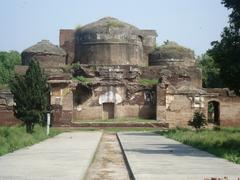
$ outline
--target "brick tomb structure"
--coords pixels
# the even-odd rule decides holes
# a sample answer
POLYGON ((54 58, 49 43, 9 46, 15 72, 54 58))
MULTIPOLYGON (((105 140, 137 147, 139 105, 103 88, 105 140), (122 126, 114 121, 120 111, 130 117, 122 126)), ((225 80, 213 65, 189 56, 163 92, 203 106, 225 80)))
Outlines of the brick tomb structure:
MULTIPOLYGON (((194 112, 200 110, 216 124, 227 126, 240 125, 240 98, 231 93, 228 89, 206 89, 202 88, 202 78, 201 69, 197 66, 193 51, 189 49, 172 42, 167 42, 159 48, 155 48, 157 34, 155 30, 142 30, 134 26, 111 17, 107 17, 77 29, 60 29, 60 47, 53 45, 49 41, 44 40, 27 49, 22 52, 22 66, 16 68, 18 71, 28 66, 30 60, 38 61, 48 76, 48 82, 51 88, 50 101, 53 109, 52 114, 54 126, 74 126, 74 124, 85 120, 110 119, 126 117, 136 117, 154 119, 159 122, 167 124, 169 127, 186 126, 193 117, 194 112), (208 113, 209 106, 213 107, 213 113, 208 113)), ((0 101, 6 109, 6 102, 0 92, 0 101)), ((5 120, 1 120, 0 123, 4 124, 5 120)), ((1 115, 6 110, 1 110, 1 115)), ((11 115, 8 119, 13 119, 11 115)))

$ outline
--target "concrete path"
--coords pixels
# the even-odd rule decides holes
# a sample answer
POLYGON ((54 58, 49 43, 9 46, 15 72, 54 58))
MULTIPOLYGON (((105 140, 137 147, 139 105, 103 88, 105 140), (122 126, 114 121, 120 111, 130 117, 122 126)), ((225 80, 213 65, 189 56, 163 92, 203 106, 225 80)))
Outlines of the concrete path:
POLYGON ((153 133, 147 132, 123 132, 118 134, 122 147, 126 156, 132 172, 136 180, 150 180, 154 179, 159 180, 187 180, 185 179, 194 180, 202 180, 207 179, 213 177, 221 178, 228 177, 228 180, 238 180, 240 177, 240 166, 223 159, 214 156, 210 154, 182 144, 178 142, 153 133))
POLYGON ((8 154, 0 157, 0 180, 56 180, 54 179, 63 180, 76 180, 83 179, 87 169, 91 162, 98 144, 100 140, 102 132, 73 132, 69 133, 64 133, 59 135, 55 137, 29 147, 8 154))
POLYGON ((130 180, 129 176, 128 171, 125 164, 121 149, 115 133, 112 133, 104 132, 96 153, 94 157, 94 160, 89 169, 85 180, 130 180))

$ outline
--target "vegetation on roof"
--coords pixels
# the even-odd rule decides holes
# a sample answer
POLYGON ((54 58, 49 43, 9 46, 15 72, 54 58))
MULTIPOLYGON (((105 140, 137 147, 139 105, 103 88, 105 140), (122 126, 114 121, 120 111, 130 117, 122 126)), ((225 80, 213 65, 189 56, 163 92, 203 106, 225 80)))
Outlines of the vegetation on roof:
POLYGON ((157 79, 147 79, 141 78, 143 79, 139 79, 139 84, 145 86, 152 86, 158 84, 159 80, 157 79))
POLYGON ((153 54, 159 54, 160 58, 163 59, 181 59, 188 58, 193 59, 194 57, 194 51, 188 48, 182 46, 176 43, 177 42, 170 41, 166 40, 163 45, 159 46, 154 49, 153 54))
POLYGON ((51 42, 47 40, 43 40, 34 45, 24 50, 23 53, 42 53, 58 55, 66 55, 66 54, 65 50, 51 43, 51 42))
POLYGON ((62 69, 64 73, 70 73, 73 71, 71 70, 76 70, 80 68, 81 67, 79 63, 74 63, 72 64, 68 64, 61 67, 61 69, 62 69))
POLYGON ((124 27, 123 23, 119 22, 121 21, 116 21, 110 20, 106 22, 106 26, 109 28, 115 28, 124 27))
POLYGON ((88 87, 91 83, 92 83, 90 78, 87 78, 83 76, 77 76, 73 78, 73 80, 77 81, 84 86, 88 87))

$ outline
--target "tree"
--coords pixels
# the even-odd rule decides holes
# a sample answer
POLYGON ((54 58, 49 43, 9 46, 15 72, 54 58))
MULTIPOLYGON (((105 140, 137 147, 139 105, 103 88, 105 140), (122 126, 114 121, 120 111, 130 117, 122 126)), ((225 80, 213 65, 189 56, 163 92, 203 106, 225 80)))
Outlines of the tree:
POLYGON ((229 26, 224 28, 223 32, 221 35, 221 40, 212 42, 212 44, 213 48, 208 51, 208 52, 216 61, 220 69, 220 76, 223 81, 224 85, 225 85, 232 90, 234 90, 237 95, 240 95, 240 40, 240 5, 239 0, 223 0, 222 3, 227 8, 232 10, 231 14, 229 16, 229 26))
POLYGON ((24 122, 26 126, 26 130, 28 133, 32 133, 34 129, 34 124, 39 123, 44 124, 44 117, 49 106, 49 88, 47 82, 47 78, 44 74, 40 67, 38 62, 31 61, 28 69, 25 76, 15 75, 14 79, 10 83, 10 89, 14 96, 14 100, 16 104, 14 107, 14 112, 15 116, 24 122))
POLYGON ((21 58, 20 54, 16 51, 12 51, 8 52, 3 51, 1 52, 0 53, 0 84, 7 84, 12 77, 13 77, 14 73, 13 74, 14 68, 14 66, 20 64, 21 62, 21 58))
POLYGON ((193 126, 197 131, 206 125, 207 123, 205 116, 202 112, 196 111, 194 114, 193 120, 191 121, 189 121, 189 125, 193 126))
POLYGON ((219 74, 220 72, 220 70, 213 58, 211 57, 206 53, 207 54, 204 54, 200 57, 198 57, 199 66, 200 66, 202 70, 202 74, 203 86, 205 88, 221 88, 223 87, 223 83, 221 79, 219 74))

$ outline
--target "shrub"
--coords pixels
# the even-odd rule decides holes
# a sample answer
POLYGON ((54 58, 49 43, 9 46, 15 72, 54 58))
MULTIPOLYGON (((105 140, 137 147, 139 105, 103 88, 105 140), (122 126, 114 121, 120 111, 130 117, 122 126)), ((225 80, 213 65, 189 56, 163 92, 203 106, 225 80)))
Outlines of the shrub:
POLYGON ((202 112, 196 111, 194 114, 193 120, 191 121, 189 121, 189 125, 193 126, 197 131, 206 125, 207 123, 205 116, 202 112))

